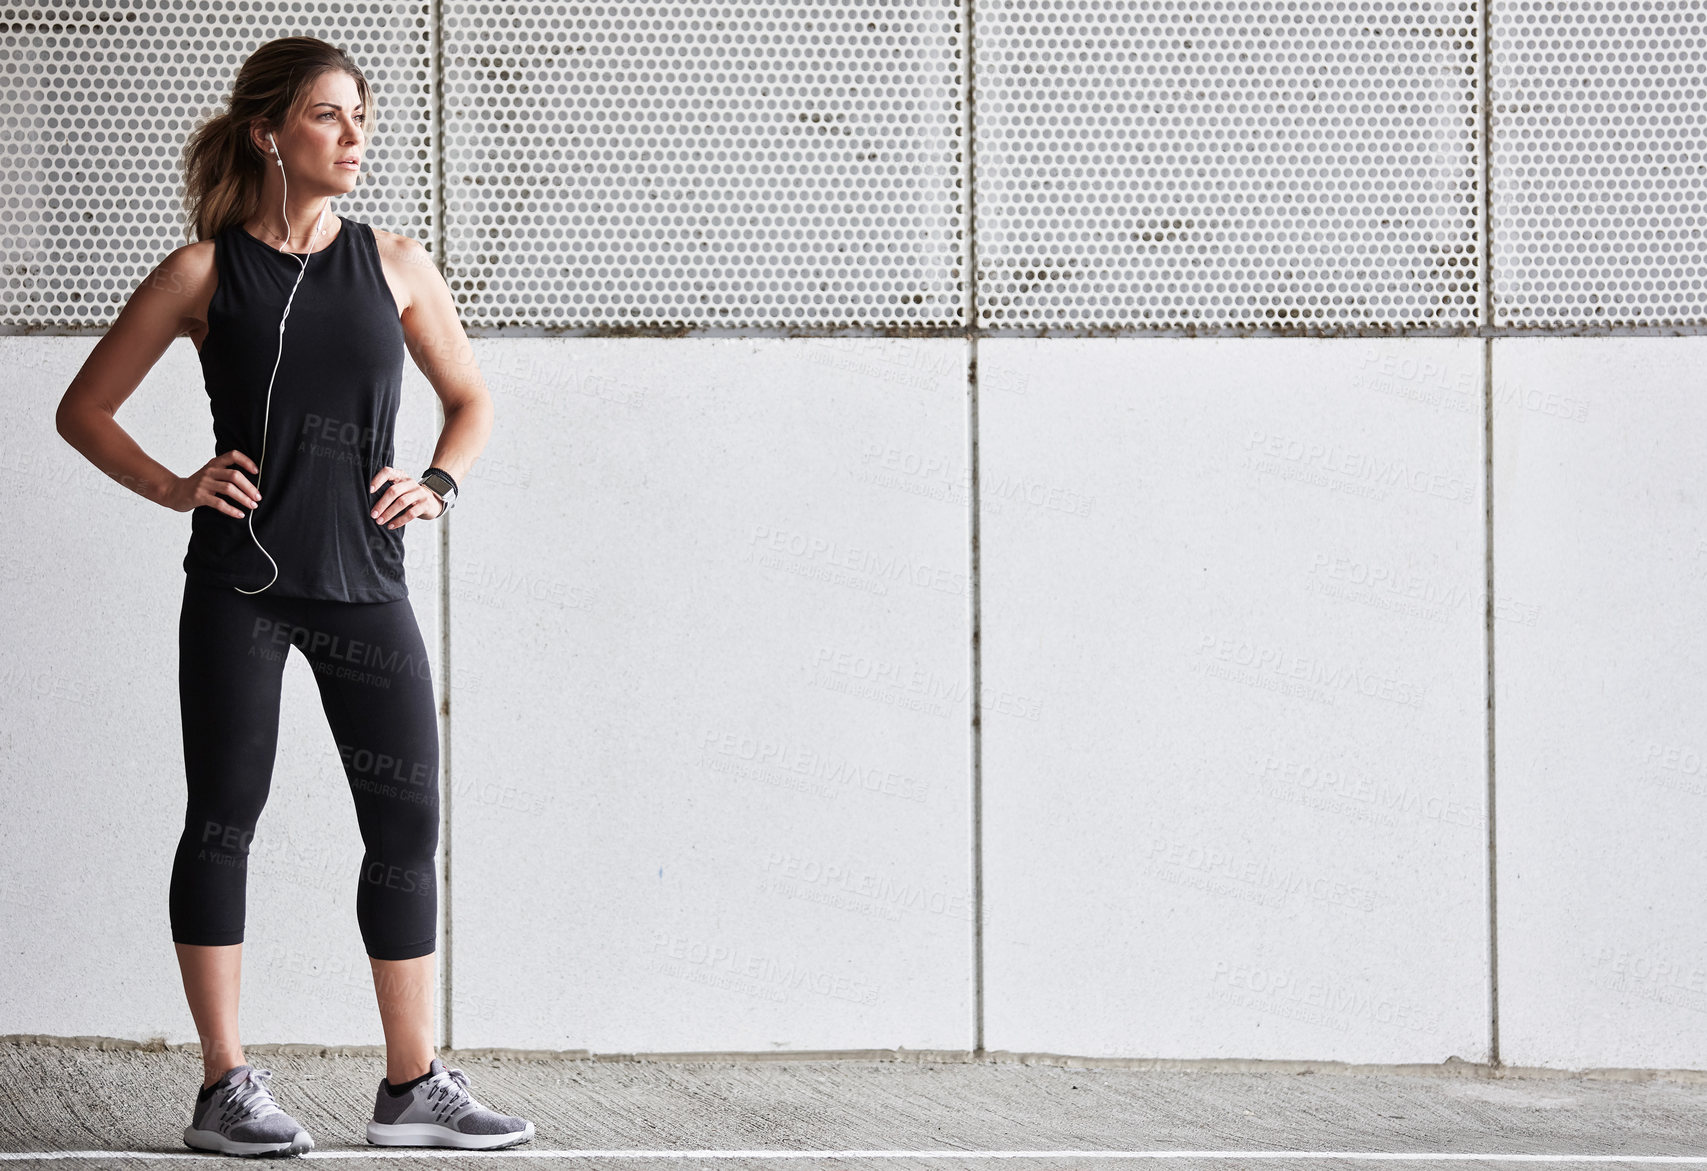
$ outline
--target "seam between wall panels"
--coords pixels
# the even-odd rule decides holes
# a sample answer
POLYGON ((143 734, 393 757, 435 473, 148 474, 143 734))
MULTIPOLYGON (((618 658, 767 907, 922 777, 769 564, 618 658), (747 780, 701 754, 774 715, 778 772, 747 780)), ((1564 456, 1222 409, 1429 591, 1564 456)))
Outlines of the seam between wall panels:
POLYGON ((960 81, 962 93, 961 130, 964 147, 960 169, 965 197, 963 264, 964 360, 967 380, 966 437, 968 468, 968 539, 970 716, 969 725, 970 851, 972 922, 971 927, 972 977, 972 1052, 985 1053, 984 901, 982 840, 981 603, 981 562, 978 367, 978 328, 979 320, 976 216, 974 57, 974 0, 963 0, 961 30, 963 69, 960 81))
POLYGON ((1482 340, 1484 371, 1484 491, 1485 609, 1484 618, 1486 713, 1486 771, 1488 960, 1489 998, 1489 1064, 1500 1066, 1497 868, 1495 717, 1495 550, 1493 452, 1494 446, 1493 339, 1482 340))
POLYGON ((1486 857, 1488 958, 1488 1061, 1497 1068, 1500 1064, 1497 886, 1498 866, 1495 815, 1496 780, 1495 739, 1495 606, 1493 361, 1494 287, 1493 210, 1492 196, 1494 112, 1492 34, 1492 0, 1480 0, 1481 174, 1479 203, 1482 256, 1481 306, 1484 418, 1482 434, 1484 474, 1484 543, 1486 604, 1484 618, 1486 712, 1486 767, 1485 796, 1487 823, 1486 857))
MULTIPOLYGON (((439 965, 441 998, 441 1032, 446 1048, 453 1047, 452 982, 454 977, 451 961, 452 917, 451 899, 452 885, 451 859, 453 847, 451 814, 454 790, 451 780, 453 766, 451 724, 453 709, 451 702, 451 617, 448 567, 451 553, 449 513, 440 518, 445 522, 439 532, 440 569, 438 587, 441 622, 440 673, 443 695, 441 749, 443 782, 441 796, 441 912, 444 924, 439 965)), ((438 413, 443 427, 442 405, 438 413)))
MULTIPOLYGON (((454 1046, 452 939, 452 806, 454 787, 452 783, 451 622, 449 581, 451 515, 443 514, 439 534, 440 677, 443 695, 441 745, 442 768, 440 909, 444 924, 438 965, 441 1002, 440 1032, 446 1049, 454 1046)), ((447 275, 446 183, 444 165, 444 79, 443 0, 429 0, 429 33, 432 64, 430 118, 433 212, 433 258, 442 278, 447 275)), ((435 411, 441 434, 445 421, 442 401, 436 401, 435 411)))

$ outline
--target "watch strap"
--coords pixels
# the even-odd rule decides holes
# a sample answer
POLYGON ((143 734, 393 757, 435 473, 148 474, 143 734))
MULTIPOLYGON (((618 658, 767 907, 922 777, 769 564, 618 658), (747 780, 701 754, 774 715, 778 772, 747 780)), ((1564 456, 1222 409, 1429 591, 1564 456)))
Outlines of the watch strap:
POLYGON ((443 469, 432 465, 418 479, 443 500, 447 509, 453 506, 458 492, 456 481, 443 469))

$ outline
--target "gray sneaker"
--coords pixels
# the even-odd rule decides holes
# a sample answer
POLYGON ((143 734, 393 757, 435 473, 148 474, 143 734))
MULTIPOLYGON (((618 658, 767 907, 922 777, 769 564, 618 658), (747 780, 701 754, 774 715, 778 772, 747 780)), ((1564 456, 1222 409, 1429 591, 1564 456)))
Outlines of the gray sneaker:
POLYGON ((429 1075, 401 1096, 393 1096, 383 1078, 377 1091, 375 1112, 366 1129, 368 1141, 374 1145, 450 1147, 466 1149, 492 1150, 530 1141, 534 1134, 533 1122, 516 1116, 500 1114, 481 1105, 469 1094, 467 1077, 460 1068, 447 1068, 439 1058, 431 1060, 429 1075))
POLYGON ((315 1143, 303 1127, 276 1104, 266 1080, 274 1075, 271 1069, 256 1069, 246 1063, 225 1072, 213 1085, 212 1093, 205 1099, 197 1099, 190 1124, 183 1133, 184 1142, 191 1148, 241 1156, 287 1156, 303 1154, 312 1149, 315 1143))

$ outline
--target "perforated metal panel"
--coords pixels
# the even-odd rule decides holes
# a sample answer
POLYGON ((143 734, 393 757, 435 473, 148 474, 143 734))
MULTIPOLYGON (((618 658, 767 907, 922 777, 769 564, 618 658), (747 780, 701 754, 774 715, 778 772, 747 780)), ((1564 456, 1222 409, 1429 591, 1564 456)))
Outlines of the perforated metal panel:
POLYGON ((1503 0, 1492 9, 1494 127, 1493 178, 1494 324, 1501 325, 1701 323, 1707 316, 1707 293, 1703 287, 1707 192, 1707 11, 1700 3, 1666 0, 1503 0))
POLYGON ((975 202, 980 327, 1226 326, 1316 329, 1359 326, 1474 326, 1480 313, 1479 15, 1473 2, 1351 0, 978 0, 974 24, 975 202))
POLYGON ((955 328, 965 324, 969 208, 976 225, 978 328, 1080 332, 1131 328, 1474 329, 1488 272, 1496 326, 1699 325, 1707 321, 1702 232, 1707 169, 1703 68, 1707 5, 1677 0, 1505 0, 1491 11, 1494 144, 1491 266, 1480 233, 1479 9, 1469 0, 991 0, 961 3, 758 5, 387 3, 90 2, 0 9, 0 327, 73 331, 107 325, 147 271, 182 240, 179 154, 190 128, 221 104, 241 58, 272 36, 312 33, 352 50, 375 84, 379 116, 362 183, 337 209, 440 248, 466 325, 612 330, 704 327, 955 328), (436 240, 431 31, 443 23, 449 239, 436 240), (965 135, 969 29, 976 141, 965 135))
POLYGON ((448 279, 467 325, 659 327, 688 326, 954 326, 964 321, 960 6, 956 3, 847 3, 818 0, 803 4, 448 4, 443 11, 448 279))
POLYGON ((146 275, 171 251, 185 243, 181 151, 192 128, 223 107, 239 64, 257 46, 278 36, 315 35, 349 51, 374 87, 373 134, 359 183, 349 197, 333 200, 333 211, 433 244, 430 139, 430 8, 424 3, 282 3, 264 6, 224 2, 92 3, 0 8, 0 237, 0 323, 11 325, 107 326, 146 275))

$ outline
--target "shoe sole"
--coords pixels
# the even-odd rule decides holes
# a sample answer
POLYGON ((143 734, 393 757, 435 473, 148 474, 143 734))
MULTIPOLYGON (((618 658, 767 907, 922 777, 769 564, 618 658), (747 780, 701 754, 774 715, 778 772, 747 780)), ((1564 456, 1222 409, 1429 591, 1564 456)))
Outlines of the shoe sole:
POLYGON ((284 1143, 244 1142, 233 1140, 218 1132, 186 1127, 183 1137, 185 1144, 193 1149, 246 1157, 293 1156, 303 1154, 315 1148, 313 1141, 306 1131, 300 1131, 290 1140, 284 1143))
POLYGON ((432 1123, 385 1124, 369 1120, 366 1131, 369 1144, 385 1146, 425 1146, 483 1150, 499 1149, 531 1140, 534 1135, 534 1126, 530 1120, 522 1131, 505 1134, 466 1134, 432 1123))

